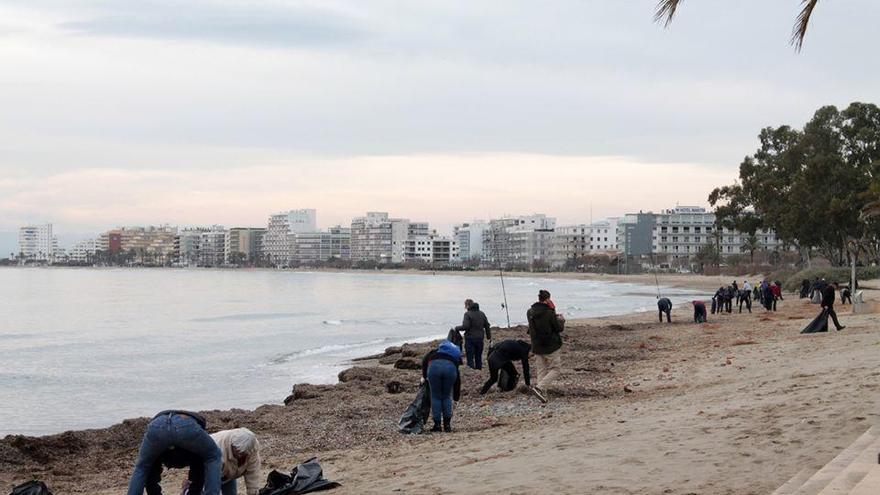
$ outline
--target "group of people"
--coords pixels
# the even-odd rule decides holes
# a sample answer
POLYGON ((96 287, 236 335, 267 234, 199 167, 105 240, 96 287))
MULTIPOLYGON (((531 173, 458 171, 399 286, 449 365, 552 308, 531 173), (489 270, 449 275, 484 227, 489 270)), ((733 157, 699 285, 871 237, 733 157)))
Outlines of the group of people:
POLYGON ((162 489, 160 484, 163 468, 189 468, 188 479, 184 482, 183 495, 237 495, 237 479, 244 477, 247 495, 257 495, 260 489, 260 472, 261 466, 260 445, 255 435, 246 428, 225 430, 209 435, 206 430, 207 423, 204 417, 194 412, 178 410, 167 410, 155 415, 147 426, 139 451, 133 474, 130 480, 127 495, 143 495, 144 491, 149 495, 162 495, 162 489))
POLYGON ((777 301, 784 300, 782 292, 782 285, 780 281, 771 281, 764 279, 758 285, 752 286, 746 279, 741 288, 735 280, 729 286, 721 286, 712 297, 712 305, 711 310, 712 314, 727 312, 732 313, 734 305, 738 307, 738 312, 742 313, 744 305, 749 314, 752 308, 752 302, 759 302, 767 311, 777 311, 777 301))
MULTIPOLYGON (((467 298, 462 325, 455 327, 454 331, 463 333, 463 345, 467 366, 480 371, 483 366, 483 352, 487 340, 489 344, 487 356, 489 377, 479 390, 481 395, 487 393, 499 381, 501 373, 515 374, 514 362, 521 362, 523 380, 529 389, 541 402, 547 402, 546 389, 560 376, 562 337, 565 321, 556 311, 550 292, 542 289, 538 294, 538 300, 527 311, 529 341, 514 338, 492 344, 490 324, 486 316, 475 301, 467 298), (537 367, 537 383, 532 387, 529 360, 530 355, 535 355, 537 367)), ((447 339, 425 355, 422 361, 422 377, 429 385, 431 398, 432 432, 452 432, 453 403, 461 398, 461 377, 459 369, 462 363, 462 349, 447 339)))

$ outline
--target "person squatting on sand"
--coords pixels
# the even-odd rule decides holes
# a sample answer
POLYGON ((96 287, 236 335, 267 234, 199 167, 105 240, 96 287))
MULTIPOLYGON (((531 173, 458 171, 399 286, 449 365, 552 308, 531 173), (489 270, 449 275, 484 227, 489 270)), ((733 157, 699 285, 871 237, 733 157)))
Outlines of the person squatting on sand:
POLYGON ((441 432, 441 419, 444 432, 452 432, 451 424, 453 413, 453 401, 458 402, 460 398, 461 382, 459 367, 461 363, 461 352, 459 348, 447 340, 443 340, 437 349, 431 351, 424 356, 422 363, 422 377, 429 382, 431 399, 431 411, 434 424, 431 432, 441 432))
POLYGON ((206 420, 195 412, 170 410, 161 412, 154 417, 147 426, 140 448, 134 471, 128 487, 127 495, 143 495, 147 481, 158 459, 170 449, 184 449, 202 460, 204 471, 204 495, 220 495, 221 451, 206 431, 206 420))
POLYGON ((825 310, 835 326, 836 330, 839 331, 847 327, 840 324, 835 311, 834 310, 834 304, 836 296, 835 291, 839 286, 838 282, 833 282, 832 284, 824 286, 822 290, 822 298, 821 307, 825 310))
POLYGON ((459 332, 464 332, 464 340, 467 364, 468 367, 478 370, 482 369, 482 358, 484 346, 484 339, 491 343, 491 337, 490 324, 486 316, 480 309, 479 304, 468 298, 464 303, 466 311, 463 317, 463 324, 454 329, 459 332))
POLYGON ((555 305, 550 298, 551 294, 543 289, 538 292, 538 302, 534 303, 527 312, 528 332, 531 340, 532 350, 536 358, 538 383, 531 389, 542 402, 546 402, 546 390, 560 375, 561 359, 562 333, 564 329, 564 319, 556 314, 555 305))
POLYGON ((668 323, 671 323, 671 314, 672 304, 669 299, 664 297, 659 299, 657 303, 658 307, 659 317, 659 322, 662 324, 664 312, 668 323))
POLYGON ((529 356, 531 349, 531 345, 523 340, 505 340, 491 347, 488 357, 488 361, 490 376, 480 390, 481 395, 485 394, 498 380, 500 370, 505 369, 513 369, 513 362, 519 360, 521 363, 524 380, 527 387, 531 385, 530 379, 529 356))

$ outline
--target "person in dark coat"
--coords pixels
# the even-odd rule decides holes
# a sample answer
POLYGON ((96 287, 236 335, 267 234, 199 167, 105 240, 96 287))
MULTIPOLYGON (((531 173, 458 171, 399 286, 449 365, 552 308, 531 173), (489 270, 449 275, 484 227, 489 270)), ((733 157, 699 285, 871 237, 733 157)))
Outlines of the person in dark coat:
POLYGON ((847 304, 847 301, 852 306, 851 291, 848 286, 844 286, 844 287, 840 289, 840 293, 841 303, 843 305, 847 304))
POLYGON ((533 393, 543 402, 547 402, 546 393, 546 387, 552 384, 560 375, 562 338, 561 334, 564 329, 564 319, 557 315, 554 304, 548 291, 541 289, 538 294, 538 302, 534 303, 527 312, 528 332, 531 340, 532 350, 536 357, 538 383, 532 389, 533 393))
POLYGON ((658 307, 659 316, 659 320, 662 324, 664 312, 668 323, 671 323, 671 314, 672 304, 669 299, 664 297, 659 299, 657 303, 658 307))
POLYGON ((705 323, 707 320, 706 307, 704 302, 700 301, 693 301, 692 303, 694 307, 694 319, 695 323, 705 323))
POLYGON ((735 297, 735 290, 732 286, 728 286, 725 290, 724 296, 725 308, 726 313, 732 313, 733 301, 735 297))
POLYGON ((770 286, 771 292, 773 296, 772 301, 772 310, 777 312, 777 302, 782 299, 782 294, 780 285, 774 282, 770 286))
POLYGON ((442 420, 442 432, 452 432, 451 424, 453 412, 453 401, 458 402, 460 398, 461 386, 461 380, 459 369, 461 362, 461 352, 459 348, 447 340, 443 340, 437 349, 431 351, 424 356, 422 363, 422 376, 430 384, 432 418, 434 422, 431 432, 441 432, 441 418, 442 420))
POLYGON ((773 304, 775 299, 770 284, 765 281, 762 284, 762 300, 764 306, 767 311, 771 311, 773 308, 773 304))
POLYGON ((454 329, 459 332, 464 332, 464 338, 467 366, 473 369, 479 370, 482 369, 482 358, 484 347, 484 341, 487 340, 491 343, 491 337, 490 324, 486 316, 480 309, 479 304, 468 298, 465 302, 466 311, 464 315, 462 324, 454 329))
POLYGON ((752 303, 752 290, 743 290, 740 291, 738 307, 739 309, 739 313, 742 313, 744 303, 749 313, 751 313, 752 303))
POLYGON ((712 298, 712 314, 721 313, 723 308, 724 291, 724 287, 722 285, 715 293, 712 298))
POLYGON ((491 347, 488 356, 488 361, 490 376, 481 389, 479 394, 483 395, 498 381, 499 371, 503 369, 514 370, 513 361, 520 361, 521 363, 524 380, 527 387, 531 386, 530 378, 529 357, 531 350, 531 344, 522 340, 505 340, 491 347))
POLYGON ((832 284, 824 286, 822 293, 823 296, 821 304, 822 308, 826 311, 834 324, 836 329, 839 331, 847 327, 840 324, 835 311, 834 310, 834 304, 836 297, 835 289, 839 287, 839 283, 835 282, 832 284))
POLYGON ((801 287, 799 297, 800 299, 809 297, 810 293, 810 289, 811 285, 809 280, 807 279, 803 279, 801 283, 801 287))

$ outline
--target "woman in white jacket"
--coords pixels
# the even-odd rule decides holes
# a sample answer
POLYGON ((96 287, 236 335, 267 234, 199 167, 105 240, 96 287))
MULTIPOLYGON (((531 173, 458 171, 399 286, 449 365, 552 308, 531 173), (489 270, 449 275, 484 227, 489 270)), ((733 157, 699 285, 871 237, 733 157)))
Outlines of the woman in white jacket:
POLYGON ((211 435, 221 452, 222 460, 222 477, 221 494, 226 495, 237 495, 237 479, 244 476, 247 495, 258 495, 261 483, 261 461, 259 443, 254 433, 244 427, 235 429, 220 431, 211 435))

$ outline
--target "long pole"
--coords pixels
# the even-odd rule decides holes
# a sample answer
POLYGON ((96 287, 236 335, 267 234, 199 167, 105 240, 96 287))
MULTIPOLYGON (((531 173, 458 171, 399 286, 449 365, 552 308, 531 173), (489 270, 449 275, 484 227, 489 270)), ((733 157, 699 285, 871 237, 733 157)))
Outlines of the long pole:
POLYGON ((504 306, 506 314, 507 322, 507 328, 510 328, 510 322, 509 311, 506 294, 506 289, 505 285, 503 272, 503 268, 499 268, 501 282, 504 301, 504 306))

